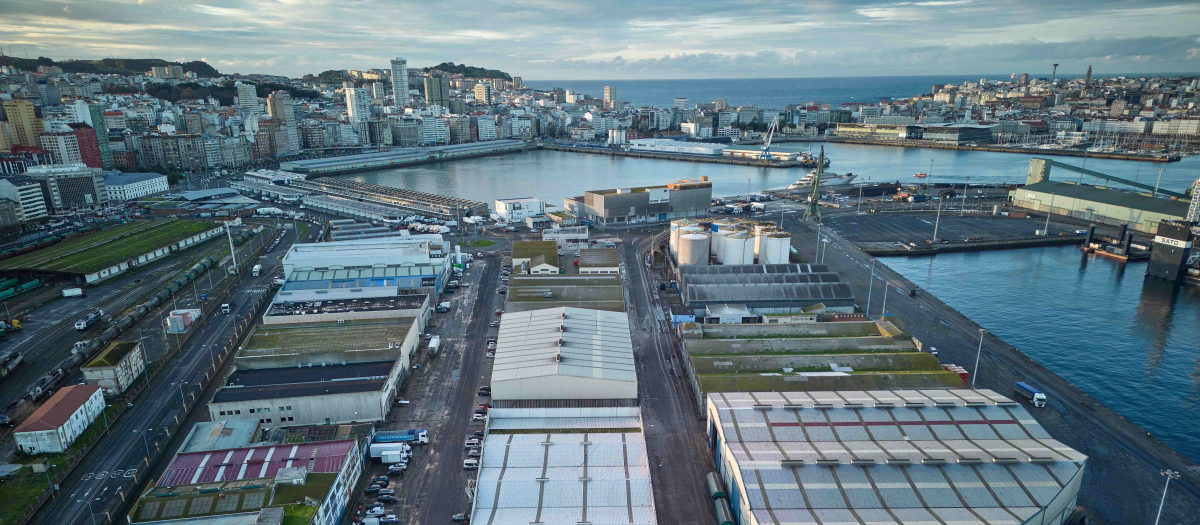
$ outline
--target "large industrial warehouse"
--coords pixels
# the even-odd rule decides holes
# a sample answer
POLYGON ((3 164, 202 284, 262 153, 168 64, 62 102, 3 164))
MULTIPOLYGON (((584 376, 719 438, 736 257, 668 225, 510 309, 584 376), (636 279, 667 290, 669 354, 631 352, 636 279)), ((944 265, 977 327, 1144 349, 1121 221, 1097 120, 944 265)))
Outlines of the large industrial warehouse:
POLYGON ((1087 457, 1055 440, 1019 404, 990 390, 935 389, 862 391, 719 393, 707 397, 708 436, 733 516, 740 525, 900 524, 1011 525, 1028 524, 1061 525, 1075 508, 1087 457))
POLYGON ((756 313, 795 313, 815 304, 824 304, 829 311, 853 312, 854 296, 849 285, 841 281, 837 273, 829 271, 827 266, 818 264, 766 264, 762 265, 682 265, 678 267, 678 276, 684 303, 687 307, 701 311, 710 305, 725 304, 744 305, 756 313))
POLYGON ((635 406, 637 401, 637 381, 628 318, 625 313, 565 307, 507 313, 503 315, 497 339, 496 355, 491 383, 493 401, 496 407, 571 406, 581 400, 587 400, 586 406, 635 406))

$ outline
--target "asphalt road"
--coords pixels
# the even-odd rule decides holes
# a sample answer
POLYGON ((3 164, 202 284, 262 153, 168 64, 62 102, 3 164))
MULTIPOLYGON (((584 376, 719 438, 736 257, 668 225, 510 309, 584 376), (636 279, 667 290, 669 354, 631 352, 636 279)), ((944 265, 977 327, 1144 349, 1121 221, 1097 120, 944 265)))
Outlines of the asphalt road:
POLYGON ((705 440, 704 421, 697 416, 703 415, 703 407, 697 407, 684 380, 677 350, 678 346, 663 308, 655 304, 657 284, 646 264, 650 237, 626 233, 619 245, 638 380, 638 389, 658 523, 666 525, 712 523, 715 519, 715 507, 705 493, 705 475, 716 469, 705 440))
MULTIPOLYGON (((422 367, 413 372, 397 396, 411 401, 409 406, 393 407, 387 422, 380 426, 385 430, 425 429, 429 432, 430 444, 414 447, 414 455, 404 476, 390 478, 399 502, 387 507, 388 513, 398 515, 406 525, 449 522, 451 514, 470 512, 470 505, 465 489, 474 472, 461 469, 466 450, 463 446, 465 435, 484 428, 483 422, 471 422, 474 406, 489 400, 475 395, 479 386, 489 383, 492 360, 485 360, 486 340, 498 332, 488 324, 499 318, 493 312, 502 307, 504 295, 497 294, 501 257, 489 256, 482 260, 476 259, 464 273, 464 282, 471 285, 439 300, 452 302, 451 311, 433 316, 434 327, 428 331, 442 338, 440 355, 432 358, 423 356, 413 361, 422 367)), ((386 465, 371 464, 343 523, 351 522, 358 505, 369 506, 376 498, 361 492, 373 477, 386 474, 386 465)))
MULTIPOLYGON (((1092 524, 1153 524, 1165 480, 1158 471, 1169 468, 1182 471, 1184 478, 1171 484, 1161 524, 1200 524, 1200 493, 1196 488, 1197 467, 1190 461, 1049 370, 990 333, 984 336, 976 386, 1012 396, 1014 381, 1030 381, 1045 391, 1050 399, 1046 408, 1029 408, 1030 413, 1058 440, 1089 456, 1079 502, 1092 524)), ((906 295, 915 285, 876 261, 874 286, 870 286, 871 257, 835 235, 824 254, 824 262, 853 287, 859 306, 867 309, 870 294, 870 314, 880 316, 885 283, 888 290, 887 311, 896 315, 902 327, 925 344, 938 347, 940 361, 973 368, 980 339, 980 326, 927 293, 919 293, 915 301, 906 295)), ((792 244, 806 260, 812 260, 815 243, 814 232, 794 219, 785 223, 792 236, 792 244)))
MULTIPOLYGON (((56 500, 48 504, 32 519, 31 523, 90 525, 94 516, 96 522, 124 521, 119 515, 126 502, 137 495, 134 489, 142 482, 147 471, 147 455, 166 461, 171 457, 171 450, 161 453, 171 439, 190 430, 186 425, 168 436, 164 428, 185 417, 184 402, 188 408, 205 401, 201 386, 206 376, 214 373, 209 347, 220 349, 232 337, 235 322, 248 317, 256 299, 268 291, 278 263, 274 255, 261 259, 265 271, 257 278, 246 274, 233 294, 234 309, 231 315, 211 315, 168 367, 159 374, 134 402, 134 406, 111 425, 110 431, 61 484, 56 500)), ((287 244, 282 242, 273 255, 281 254, 287 244)))

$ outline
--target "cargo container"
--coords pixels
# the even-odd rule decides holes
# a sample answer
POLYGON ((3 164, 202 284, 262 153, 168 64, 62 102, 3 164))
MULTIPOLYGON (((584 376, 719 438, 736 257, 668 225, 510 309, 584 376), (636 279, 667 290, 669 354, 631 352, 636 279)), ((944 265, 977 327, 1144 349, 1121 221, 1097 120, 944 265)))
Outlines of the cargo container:
POLYGON ((707 490, 711 499, 727 498, 727 494, 724 490, 724 485, 720 476, 717 472, 709 472, 706 477, 707 490))
POLYGON ((62 297, 82 297, 87 296, 83 289, 76 287, 74 288, 67 288, 62 290, 62 297))
POLYGON ((430 340, 428 345, 427 354, 429 357, 437 356, 439 351, 440 345, 440 336, 433 336, 430 340))
POLYGON ((1024 382, 1016 382, 1015 394, 1026 399, 1035 407, 1044 407, 1048 398, 1044 393, 1032 386, 1024 382))
POLYGON ((411 447, 409 444, 402 442, 395 442, 393 443, 374 443, 369 446, 369 450, 371 458, 379 458, 386 453, 398 453, 402 451, 411 451, 411 447))

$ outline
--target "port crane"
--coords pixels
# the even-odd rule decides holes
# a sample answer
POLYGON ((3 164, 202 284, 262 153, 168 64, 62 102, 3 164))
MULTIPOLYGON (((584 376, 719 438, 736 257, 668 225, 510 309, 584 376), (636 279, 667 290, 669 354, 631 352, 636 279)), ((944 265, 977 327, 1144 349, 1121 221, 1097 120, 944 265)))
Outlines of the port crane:
POLYGON ((811 218, 815 220, 815 222, 820 223, 821 215, 819 203, 820 193, 821 177, 825 160, 824 151, 822 145, 820 152, 815 173, 815 177, 812 182, 812 186, 809 204, 805 211, 804 218, 806 222, 811 218))
POLYGON ((770 152, 770 147, 774 134, 777 129, 778 119, 773 119, 768 128, 768 134, 762 147, 761 150, 760 160, 765 160, 769 161, 773 159, 770 152))

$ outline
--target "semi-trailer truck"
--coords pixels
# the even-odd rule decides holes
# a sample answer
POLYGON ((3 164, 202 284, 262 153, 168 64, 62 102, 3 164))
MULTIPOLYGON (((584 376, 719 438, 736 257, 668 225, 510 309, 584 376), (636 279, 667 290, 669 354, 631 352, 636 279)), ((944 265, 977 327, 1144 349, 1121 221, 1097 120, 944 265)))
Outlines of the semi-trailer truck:
POLYGON ((1042 392, 1036 388, 1024 382, 1016 382, 1015 394, 1028 400, 1035 407, 1044 407, 1048 397, 1042 392))
POLYGON ((382 431, 375 434, 373 440, 376 444, 390 443, 429 444, 427 431, 422 429, 412 429, 405 431, 382 431))
POLYGON ((430 340, 428 346, 427 352, 427 356, 432 357, 437 356, 439 351, 440 343, 440 336, 434 335, 430 340))
POLYGON ((401 442, 395 443, 372 443, 369 447, 370 456, 373 458, 380 458, 387 453, 406 453, 411 454, 411 447, 409 444, 401 442))
POLYGON ((252 276, 257 277, 260 275, 262 269, 262 265, 261 264, 257 264, 252 267, 252 276))

